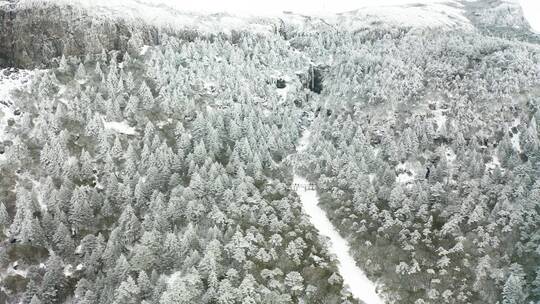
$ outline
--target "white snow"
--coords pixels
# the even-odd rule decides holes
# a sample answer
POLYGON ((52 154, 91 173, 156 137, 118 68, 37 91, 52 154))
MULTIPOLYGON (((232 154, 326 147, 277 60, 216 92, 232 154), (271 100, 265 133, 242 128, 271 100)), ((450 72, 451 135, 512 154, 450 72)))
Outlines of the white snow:
POLYGON ((446 159, 449 165, 453 165, 455 161, 457 156, 456 155, 452 148, 448 147, 446 147, 446 159))
POLYGON ((282 101, 285 101, 290 90, 290 86, 286 86, 286 87, 281 89, 277 88, 276 90, 278 95, 282 101))
POLYGON ((519 2, 522 7, 523 12, 524 16, 527 20, 530 25, 535 32, 540 33, 540 1, 536 0, 519 0, 519 2))
POLYGON ((148 45, 143 45, 141 49, 140 54, 141 56, 146 54, 150 46, 148 45))
POLYGON ((302 137, 300 138, 299 143, 297 148, 297 152, 304 152, 307 148, 311 141, 311 133, 309 130, 305 130, 303 133, 302 137))
POLYGON ((346 18, 345 22, 351 22, 349 28, 353 29, 362 26, 367 26, 373 22, 378 21, 393 25, 419 27, 453 27, 472 28, 471 24, 464 14, 464 11, 460 8, 458 2, 452 1, 445 3, 426 3, 426 1, 416 1, 419 5, 407 5, 407 3, 396 3, 392 5, 383 5, 364 7, 356 11, 353 16, 358 18, 350 18, 350 14, 343 14, 346 18), (453 6, 448 4, 454 4, 453 6))
POLYGON ((520 139, 520 133, 518 130, 518 133, 513 135, 511 138, 511 142, 513 147, 517 152, 521 152, 520 139))
POLYGON ((411 183, 415 180, 415 176, 414 174, 400 173, 396 178, 396 182, 403 184, 406 184, 411 183))
MULTIPOLYGON (((368 304, 381 304, 385 302, 382 299, 376 292, 376 285, 368 279, 364 273, 357 265, 350 253, 350 247, 348 243, 337 231, 326 215, 325 211, 318 206, 318 196, 315 190, 306 190, 302 186, 296 190, 301 200, 303 210, 309 217, 311 222, 321 234, 329 239, 328 248, 331 254, 335 255, 338 261, 338 269, 344 281, 344 284, 348 286, 353 296, 358 299, 363 301, 368 304)), ((305 151, 310 142, 310 131, 305 131, 299 142, 297 150, 299 152, 305 151)), ((295 174, 293 183, 301 185, 307 185, 310 183, 304 178, 295 174)))
POLYGON ((71 264, 67 264, 65 267, 63 272, 66 277, 70 277, 73 273, 73 266, 71 264))
POLYGON ((405 161, 407 162, 399 163, 395 168, 397 174, 396 178, 396 182, 407 185, 412 186, 412 184, 417 178, 417 172, 421 167, 420 163, 419 162, 415 162, 405 161))
MULTIPOLYGON (((265 2, 261 1, 254 2, 250 0, 230 0, 226 1, 218 0, 202 0, 192 1, 170 0, 95 0, 91 1, 83 0, 55 0, 53 1, 82 5, 102 10, 119 10, 124 9, 127 16, 136 12, 143 14, 146 17, 160 18, 155 13, 167 13, 167 11, 201 12, 207 14, 213 14, 228 13, 243 16, 272 16, 281 15, 285 12, 289 12, 307 15, 327 15, 341 13, 358 9, 363 8, 387 6, 397 6, 418 3, 428 4, 445 3, 460 3, 454 0, 336 0, 332 1, 324 0, 297 0, 293 1, 283 0, 277 0, 265 2)), ((26 3, 43 2, 52 0, 21 0, 26 3)))
POLYGON ((42 184, 39 182, 41 181, 33 180, 32 179, 33 189, 37 190, 36 191, 37 195, 37 200, 41 210, 45 210, 47 209, 47 205, 46 204, 43 200, 43 197, 41 193, 42 189, 42 184))
POLYGON ((90 1, 86 0, 21 0, 18 5, 24 7, 30 7, 36 4, 44 3, 53 1, 57 3, 79 7, 88 11, 91 15, 117 19, 122 19, 132 21, 137 23, 140 22, 165 28, 187 28, 209 33, 230 33, 234 30, 246 30, 258 33, 272 33, 274 25, 267 22, 261 22, 258 18, 245 16, 230 15, 224 12, 219 13, 213 12, 204 12, 207 14, 201 14, 199 10, 191 9, 190 3, 195 3, 198 1, 163 1, 141 0, 94 0, 90 1))
POLYGON ((442 132, 444 129, 446 122, 447 118, 444 112, 446 111, 442 109, 438 109, 432 111, 435 117, 434 118, 437 125, 437 132, 442 132))
POLYGON ((403 26, 439 27, 444 26, 471 28, 469 21, 464 15, 459 0, 347 0, 330 1, 326 0, 300 1, 279 0, 262 2, 254 2, 250 0, 233 0, 229 1, 215 0, 182 1, 164 0, 22 0, 18 4, 25 7, 40 3, 52 1, 59 3, 80 7, 95 15, 119 18, 170 28, 190 28, 205 32, 221 33, 230 33, 234 30, 245 30, 258 33, 267 34, 274 32, 276 22, 283 20, 302 26, 306 20, 306 15, 318 17, 319 21, 330 25, 345 22, 345 27, 353 31, 378 21, 403 26), (410 5, 419 3, 422 5, 410 5))
MULTIPOLYGON (((341 21, 339 17, 352 15, 358 18, 348 18, 353 30, 378 20, 395 25, 408 26, 434 27, 443 26, 473 28, 463 12, 463 3, 458 0, 299 0, 292 1, 284 0, 265 1, 237 0, 202 0, 192 1, 168 0, 20 0, 19 5, 26 6, 52 1, 84 8, 97 15, 141 21, 158 26, 178 28, 191 28, 207 32, 220 32, 229 33, 233 30, 241 29, 259 33, 272 33, 274 24, 259 17, 275 17, 303 22, 305 15, 324 18, 326 23, 330 24, 341 21)), ((504 0, 521 5, 525 17, 534 31, 540 33, 540 0, 504 0)), ((8 3, 0 0, 0 5, 8 3)))
MULTIPOLYGON (((521 148, 520 141, 521 131, 520 133, 519 128, 517 134, 513 134, 512 132, 511 143, 513 147, 517 152, 521 152, 521 148)), ((512 127, 518 128, 520 126, 520 119, 518 118, 516 118, 513 123, 512 127)), ((511 129, 513 128, 509 128, 510 133, 511 131, 511 129)))
POLYGON ((130 127, 127 122, 127 121, 118 122, 112 121, 107 123, 104 119, 103 122, 105 129, 111 130, 118 133, 129 135, 136 135, 138 134, 134 127, 130 127))
POLYGON ((25 268, 25 270, 19 268, 19 264, 18 261, 14 261, 16 262, 11 263, 4 269, 0 270, 0 281, 9 276, 16 275, 23 276, 21 277, 26 277, 28 272, 25 268), (17 269, 13 268, 16 267, 17 269))
POLYGON ((32 76, 33 72, 28 70, 20 70, 16 72, 7 68, 8 69, 0 69, 0 101, 4 101, 10 104, 13 103, 12 92, 17 89, 22 89, 26 86, 24 85, 29 83, 32 76), (4 74, 7 73, 8 75, 4 74))
POLYGON ((501 168, 501 165, 498 156, 495 154, 492 155, 492 160, 485 165, 487 170, 493 170, 498 167, 501 168))
MULTIPOLYGON (((21 116, 14 115, 14 111, 18 108, 15 100, 12 95, 13 91, 18 90, 24 90, 28 88, 32 78, 36 71, 24 70, 19 70, 16 72, 12 69, 0 69, 0 142, 9 139, 5 130, 8 124, 8 120, 12 118, 16 120, 21 116)), ((6 156, 5 155, 0 155, 0 159, 6 156)))

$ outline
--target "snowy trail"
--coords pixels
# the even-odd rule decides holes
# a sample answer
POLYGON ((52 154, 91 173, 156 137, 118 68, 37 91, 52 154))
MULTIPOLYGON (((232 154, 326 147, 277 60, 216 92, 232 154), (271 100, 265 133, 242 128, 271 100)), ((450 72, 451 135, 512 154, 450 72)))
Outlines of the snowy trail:
MULTIPOLYGON (((368 304, 383 304, 384 302, 380 296, 376 292, 376 285, 368 279, 364 273, 356 264, 350 253, 350 247, 348 243, 338 232, 328 218, 324 210, 318 206, 318 196, 315 190, 305 190, 305 187, 298 187, 297 191, 302 203, 304 212, 309 215, 311 223, 314 225, 321 235, 329 238, 329 251, 338 258, 338 269, 344 281, 345 285, 348 285, 349 289, 354 297, 368 304)), ((304 151, 310 143, 310 131, 305 131, 299 142, 298 152, 304 151)), ((304 178, 295 174, 293 183, 301 185, 307 185, 310 183, 304 178)))

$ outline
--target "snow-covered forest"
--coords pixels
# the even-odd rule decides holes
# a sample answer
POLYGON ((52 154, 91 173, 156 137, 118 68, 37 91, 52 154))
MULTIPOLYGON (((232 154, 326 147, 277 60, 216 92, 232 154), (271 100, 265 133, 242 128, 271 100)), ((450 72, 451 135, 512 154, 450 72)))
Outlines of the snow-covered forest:
POLYGON ((531 32, 517 4, 510 1, 454 1, 447 13, 438 6, 416 6, 352 12, 326 19, 292 14, 260 18, 169 13, 174 22, 107 15, 103 7, 73 6, 63 1, 24 0, 0 2, 0 270, 0 303, 155 304, 192 303, 226 304, 245 303, 415 303, 523 304, 540 302, 540 36, 531 32), (360 285, 348 271, 357 271, 365 282, 360 285), (420 18, 394 17, 397 10, 420 18), (343 267, 356 261, 355 269, 343 267))

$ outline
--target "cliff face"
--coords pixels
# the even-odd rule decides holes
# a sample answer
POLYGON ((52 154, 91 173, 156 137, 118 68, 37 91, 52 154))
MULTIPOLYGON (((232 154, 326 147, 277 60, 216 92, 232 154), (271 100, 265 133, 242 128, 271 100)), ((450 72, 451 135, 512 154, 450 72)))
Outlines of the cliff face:
POLYGON ((155 44, 159 43, 158 30, 149 26, 137 26, 118 20, 112 21, 89 16, 82 10, 69 6, 46 5, 29 8, 15 8, 13 4, 9 4, 0 8, 0 66, 13 66, 21 68, 47 67, 54 58, 63 55, 85 56, 85 54, 101 52, 102 49, 124 51, 128 49, 129 42, 132 37, 137 38, 137 43, 150 44, 155 44))
POLYGON ((14 11, 5 6, 6 7, 0 7, 0 66, 4 66, 9 64, 9 59, 13 57, 13 27, 14 11))
MULTIPOLYGON (((294 37, 294 32, 309 30, 318 31, 319 27, 326 28, 331 27, 353 29, 358 19, 360 11, 352 15, 335 16, 326 18, 322 21, 291 15, 280 18, 272 18, 262 21, 235 19, 240 25, 235 28, 218 16, 169 15, 163 19, 172 20, 170 25, 164 26, 157 22, 151 22, 141 17, 125 17, 121 13, 109 18, 99 10, 60 1, 46 1, 29 4, 20 4, 11 0, 0 6, 0 66, 10 66, 24 68, 48 67, 53 59, 62 55, 84 56, 85 54, 114 50, 127 51, 132 43, 136 45, 144 44, 153 45, 160 43, 160 32, 183 39, 192 40, 208 30, 214 33, 249 31, 249 28, 264 29, 272 28, 284 32, 283 37, 288 40, 294 37), (172 22, 185 19, 193 20, 185 24, 172 22), (296 28, 298 21, 303 24, 303 28, 296 28)), ((495 36, 512 37, 521 40, 538 42, 540 35, 531 35, 529 26, 524 18, 519 4, 497 0, 487 0, 475 2, 463 2, 462 10, 464 23, 471 24, 473 28, 495 36)), ((380 13, 368 21, 385 22, 385 15, 380 13)), ((169 13, 169 9, 159 11, 158 16, 169 13)), ((155 9, 152 7, 141 7, 141 11, 155 9)), ((366 23, 359 27, 371 26, 366 23)))

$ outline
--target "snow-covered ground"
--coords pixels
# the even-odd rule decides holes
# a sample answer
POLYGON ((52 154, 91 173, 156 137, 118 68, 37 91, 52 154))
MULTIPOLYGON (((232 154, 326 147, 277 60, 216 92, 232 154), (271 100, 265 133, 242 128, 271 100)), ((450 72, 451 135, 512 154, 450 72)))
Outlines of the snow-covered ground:
POLYGON ((134 127, 130 127, 127 122, 128 121, 117 122, 113 121, 109 122, 103 120, 104 127, 105 129, 115 131, 113 132, 129 135, 137 135, 137 132, 134 127))
POLYGON ((303 152, 306 150, 310 143, 311 137, 311 133, 309 130, 305 130, 302 135, 302 136, 299 141, 299 143, 297 147, 297 152, 303 152))
MULTIPOLYGON (((338 262, 338 268, 340 273, 343 278, 344 284, 348 286, 353 296, 367 304, 381 304, 385 302, 382 299, 376 292, 376 285, 368 279, 364 273, 356 264, 350 252, 350 247, 348 243, 338 232, 328 218, 324 210, 318 206, 318 196, 316 191, 312 190, 305 190, 305 187, 298 187, 297 192, 301 200, 303 206, 303 210, 309 217, 311 222, 321 234, 329 239, 328 245, 330 253, 336 256, 338 262)), ((311 135, 309 131, 305 131, 299 142, 297 151, 302 152, 307 148, 310 143, 310 137, 311 135)), ((301 185, 307 185, 310 183, 304 178, 295 174, 293 183, 301 185)))
POLYGON ((0 69, 0 143, 8 139, 5 130, 10 119, 17 120, 20 116, 15 114, 15 112, 18 108, 12 94, 16 90, 23 90, 29 87, 30 81, 36 71, 8 69, 0 69))
POLYGON ((473 28, 471 24, 464 14, 464 11, 459 3, 455 1, 448 1, 445 3, 423 3, 427 1, 416 1, 423 4, 419 5, 406 5, 403 3, 386 6, 374 6, 366 7, 356 10, 353 16, 357 18, 350 18, 349 14, 344 14, 343 22, 350 22, 352 27, 357 27, 360 25, 367 26, 375 21, 378 21, 393 25, 419 27, 461 27, 467 29, 473 28))
MULTIPOLYGON (((239 29, 262 33, 270 33, 275 30, 273 22, 260 17, 269 17, 292 21, 297 20, 301 25, 305 20, 305 16, 319 17, 327 24, 346 22, 349 29, 354 30, 381 21, 392 25, 423 27, 450 27, 473 28, 463 12, 464 3, 477 1, 475 0, 302 0, 294 1, 282 0, 254 2, 250 0, 204 0, 192 1, 168 0, 20 0, 19 5, 31 5, 42 2, 55 2, 82 7, 98 15, 135 20, 159 26, 178 28, 191 28, 207 32, 229 32, 239 29)), ((504 0, 504 2, 521 5, 525 17, 535 32, 540 33, 540 0, 504 0)), ((0 5, 7 2, 0 0, 0 5)))
POLYGON ((403 184, 409 184, 413 183, 417 176, 415 168, 419 166, 412 166, 414 165, 408 162, 405 163, 401 163, 397 165, 395 170, 398 173, 396 178, 396 182, 403 184))
POLYGON ((177 28, 190 28, 208 32, 230 32, 234 30, 247 30, 260 33, 273 33, 275 29, 275 22, 277 18, 302 27, 309 15, 318 18, 329 24, 339 24, 346 22, 345 27, 352 31, 381 21, 390 24, 404 26, 433 27, 453 27, 458 26, 470 29, 470 23, 464 15, 463 6, 459 0, 365 0, 355 1, 351 0, 331 1, 324 0, 306 1, 291 1, 281 0, 266 2, 253 2, 249 0, 235 0, 229 1, 213 0, 191 1, 149 0, 21 0, 18 5, 27 6, 36 3, 53 1, 57 3, 73 5, 83 8, 97 15, 143 22, 159 26, 177 28))

